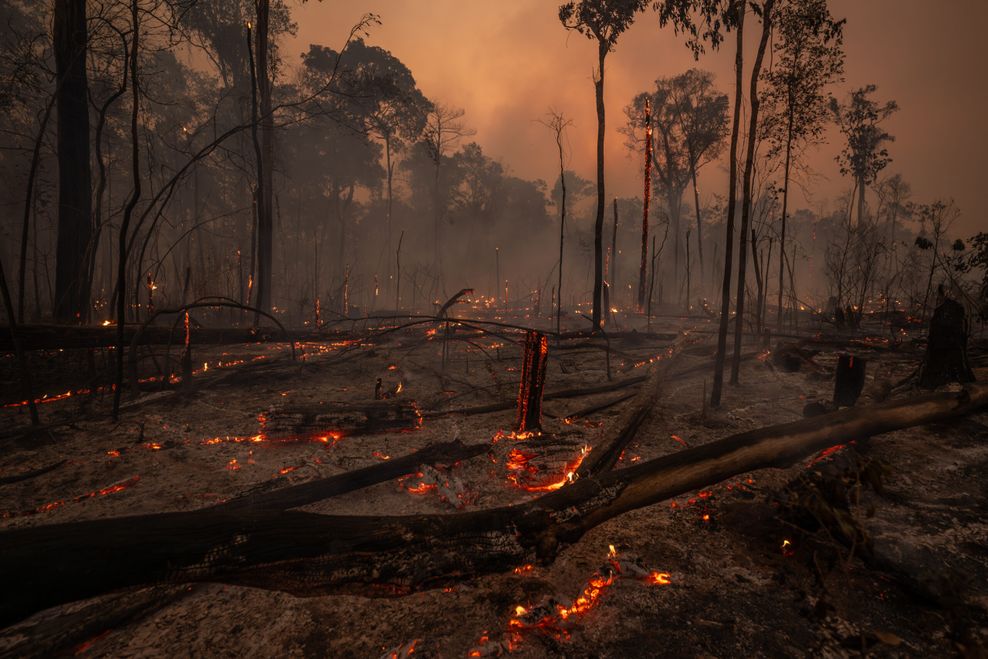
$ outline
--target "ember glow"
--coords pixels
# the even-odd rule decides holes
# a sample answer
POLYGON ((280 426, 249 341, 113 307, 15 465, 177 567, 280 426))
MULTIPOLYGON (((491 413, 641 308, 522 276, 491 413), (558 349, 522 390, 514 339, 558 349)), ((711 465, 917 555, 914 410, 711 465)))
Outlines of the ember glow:
POLYGON ((77 503, 87 499, 105 496, 123 491, 137 484, 140 479, 140 475, 136 475, 123 481, 118 482, 100 489, 88 492, 70 499, 63 499, 49 502, 35 508, 22 511, 11 511, 0 513, 0 518, 7 519, 51 512, 69 503, 77 503))
MULTIPOLYGON (((571 603, 563 603, 551 598, 534 605, 516 605, 509 618, 506 631, 500 641, 493 642, 488 631, 483 632, 476 647, 467 654, 472 657, 495 656, 515 651, 523 641, 526 634, 534 633, 547 635, 561 641, 569 639, 571 630, 600 603, 608 590, 620 579, 634 579, 651 586, 669 586, 672 582, 672 573, 645 569, 636 557, 621 556, 614 545, 610 543, 605 563, 591 577, 581 591, 571 603)), ((523 573, 529 565, 514 569, 516 574, 523 573)))
POLYGON ((515 486, 529 492, 551 492, 559 489, 575 480, 577 471, 592 448, 585 445, 580 451, 580 453, 567 463, 561 476, 547 480, 539 480, 540 469, 534 465, 530 464, 534 458, 539 457, 538 453, 514 448, 508 454, 505 465, 508 472, 507 477, 515 486))

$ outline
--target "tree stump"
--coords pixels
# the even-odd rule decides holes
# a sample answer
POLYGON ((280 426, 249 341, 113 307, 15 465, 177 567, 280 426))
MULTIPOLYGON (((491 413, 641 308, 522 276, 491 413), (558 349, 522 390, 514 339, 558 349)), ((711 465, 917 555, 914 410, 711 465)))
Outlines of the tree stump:
POLYGON ((835 380, 834 401, 835 406, 854 406, 862 391, 865 381, 865 374, 866 360, 852 355, 843 354, 839 356, 835 380))
POLYGON ((966 383, 976 381, 969 363, 967 353, 967 331, 964 307, 957 301, 947 298, 935 310, 931 319, 926 351, 920 373, 919 382, 921 387, 931 389, 950 382, 966 383))
POLYGON ((522 373, 518 397, 518 413, 516 425, 519 432, 535 431, 541 429, 541 408, 548 352, 548 341, 545 335, 534 330, 528 330, 526 337, 522 368, 522 373))

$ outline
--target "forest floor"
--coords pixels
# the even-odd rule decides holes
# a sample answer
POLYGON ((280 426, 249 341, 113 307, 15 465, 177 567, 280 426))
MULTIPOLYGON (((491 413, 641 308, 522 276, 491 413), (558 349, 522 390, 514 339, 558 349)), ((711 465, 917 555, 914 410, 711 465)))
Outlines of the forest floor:
MULTIPOLYGON (((524 566, 512 572, 467 580, 456 586, 399 596, 337 594, 303 599, 281 592, 209 583, 176 587, 158 605, 82 638, 67 635, 59 647, 44 644, 74 610, 98 611, 116 594, 39 613, 0 632, 0 656, 63 653, 92 656, 377 657, 414 646, 414 656, 459 657, 497 653, 509 645, 517 657, 978 655, 988 649, 988 412, 954 422, 902 430, 841 447, 788 469, 757 471, 686 496, 622 515, 593 529, 548 566, 524 566), (520 612, 546 601, 580 602, 588 604, 555 628, 511 629, 520 612), (620 578, 601 584, 594 576, 616 556, 664 574, 660 580, 620 578)), ((443 497, 414 474, 306 506, 312 512, 356 515, 438 513, 483 509, 526 501, 561 481, 581 455, 613 433, 630 398, 576 419, 573 413, 634 393, 633 385, 606 393, 544 401, 543 435, 521 440, 497 435, 514 429, 515 409, 466 416, 446 411, 510 400, 517 394, 521 357, 518 332, 495 328, 491 334, 458 327, 443 365, 443 329, 426 323, 363 341, 334 340, 302 346, 300 359, 292 362, 286 343, 197 348, 195 389, 144 394, 114 422, 109 420, 109 392, 69 396, 39 406, 50 430, 43 438, 17 436, 27 417, 23 406, 6 406, 0 413, 0 528, 199 508, 252 491, 266 491, 379 463, 452 438, 491 446, 485 454, 438 470, 450 485, 443 497), (415 402, 423 417, 409 429, 342 436, 333 430, 283 441, 266 435, 264 424, 281 407, 373 400, 377 378, 400 401, 415 402), (51 471, 17 482, 5 480, 52 464, 51 471), (548 451, 526 463, 524 452, 540 446, 548 451)), ((786 372, 766 350, 742 363, 739 386, 726 386, 723 404, 716 412, 702 405, 712 368, 673 375, 711 360, 715 322, 694 318, 665 318, 650 329, 683 338, 663 378, 657 407, 615 468, 675 452, 747 430, 800 419, 807 402, 831 400, 837 355, 849 346, 827 345, 797 372, 786 372)), ((584 339, 550 345, 546 392, 605 384, 610 377, 604 341, 584 339)), ((920 363, 921 345, 907 340, 896 346, 876 339, 855 344, 852 353, 869 361, 861 406, 882 399, 920 363)), ((618 382, 663 365, 673 340, 628 333, 611 340, 610 382, 618 382)), ((71 385, 68 374, 84 371, 82 355, 34 354, 35 385, 53 397, 71 385)), ((0 391, 11 404, 18 400, 12 356, 4 357, 0 391)), ((979 381, 988 377, 983 343, 971 350, 979 381)), ((908 384, 891 396, 915 394, 908 384)), ((621 318, 622 330, 642 322, 621 318)))

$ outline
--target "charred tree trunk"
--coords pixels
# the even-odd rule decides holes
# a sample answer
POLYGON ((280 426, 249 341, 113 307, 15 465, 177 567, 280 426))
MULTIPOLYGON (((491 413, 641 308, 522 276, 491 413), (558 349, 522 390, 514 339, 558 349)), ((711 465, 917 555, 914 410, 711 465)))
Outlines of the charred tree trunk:
POLYGON ((59 191, 55 289, 55 318, 62 323, 84 323, 88 314, 89 300, 89 284, 86 278, 87 261, 92 231, 88 85, 86 69, 87 49, 87 24, 85 0, 56 0, 54 9, 53 36, 56 71, 57 138, 59 191))
POLYGON ((386 585, 388 592, 408 592, 507 569, 534 559, 547 563, 592 528, 618 515, 758 469, 787 467, 832 445, 909 427, 964 416, 988 406, 988 387, 973 384, 967 391, 929 395, 866 408, 857 408, 747 432, 592 478, 584 478, 547 495, 519 505, 445 515, 381 516, 331 516, 285 509, 325 498, 319 490, 266 505, 262 495, 226 508, 222 505, 197 511, 124 517, 21 528, 0 533, 0 545, 6 549, 0 572, 6 595, 0 603, 0 624, 8 624, 41 609, 122 588, 161 581, 215 581, 281 590, 304 596, 344 592, 344 586, 366 595, 368 583, 386 585))
POLYGON ((257 0, 256 62, 252 73, 260 106, 260 118, 255 114, 255 122, 260 121, 260 142, 256 142, 258 153, 257 173, 258 177, 257 212, 257 298, 256 307, 270 313, 271 307, 273 256, 273 176, 274 128, 272 112, 271 83, 269 72, 269 28, 270 0, 257 0))
POLYGON ((919 379, 920 387, 933 388, 952 382, 967 383, 975 380, 967 355, 967 330, 964 306, 949 298, 936 308, 931 319, 926 351, 919 379))
POLYGON ((618 230, 618 217, 617 198, 613 198, 613 219, 611 253, 610 271, 609 278, 609 289, 613 290, 616 296, 618 290, 616 282, 617 266, 617 247, 616 249, 618 230))
POLYGON ((765 0, 762 9, 762 32, 751 75, 750 88, 750 112, 743 186, 742 209, 742 216, 738 249, 739 266, 736 299, 735 331, 730 380, 732 384, 737 384, 739 380, 740 362, 744 324, 744 316, 749 225, 752 202, 752 184, 755 150, 758 139, 757 135, 759 106, 758 83, 761 68, 772 27, 772 12, 775 0, 765 0))
POLYGON ((529 330, 526 335, 523 359, 521 380, 519 389, 516 426, 519 432, 535 431, 541 429, 541 410, 548 353, 548 341, 545 335, 534 330, 529 330))
POLYGON ((597 163, 597 201, 594 234, 595 245, 594 252, 594 279, 592 321, 594 331, 601 331, 603 319, 602 311, 603 289, 603 236, 605 205, 604 159, 605 119, 604 88, 604 67, 608 46, 604 41, 599 41, 598 46, 598 57, 599 67, 597 77, 594 81, 597 121, 597 147, 596 151, 597 163))
POLYGON ((784 274, 786 258, 785 244, 787 224, 788 196, 790 181, 791 155, 791 149, 793 137, 793 115, 795 109, 791 100, 788 113, 787 134, 784 168, 784 178, 782 212, 780 236, 780 257, 778 281, 778 290, 777 313, 776 331, 781 334, 783 327, 783 307, 784 285, 784 274))
POLYGON ((648 231, 649 207, 651 196, 652 135, 650 104, 646 98, 645 167, 644 179, 642 232, 641 247, 641 253, 638 294, 638 312, 645 311, 646 301, 646 277, 648 254, 648 231))
POLYGON ((132 41, 129 64, 131 80, 132 104, 130 121, 131 137, 131 157, 132 193, 125 207, 118 235, 118 263, 116 293, 117 308, 116 365, 116 373, 112 415, 115 420, 118 418, 124 378, 124 333, 126 322, 126 276, 128 232, 134 211, 141 197, 141 178, 138 136, 138 124, 140 100, 138 74, 138 54, 140 41, 138 0, 132 0, 131 9, 132 31, 132 41))
POLYGON ((866 372, 866 360, 853 355, 843 354, 839 356, 836 372, 834 396, 833 401, 836 407, 850 407, 855 405, 864 387, 866 372))
POLYGON ((735 72, 736 74, 734 111, 730 149, 728 206, 727 210, 721 308, 714 372, 710 403, 712 407, 719 407, 721 401, 730 308, 730 293, 732 277, 732 265, 737 186, 737 151, 740 126, 741 102, 743 79, 743 27, 745 11, 745 1, 735 0, 735 8, 737 12, 735 72))

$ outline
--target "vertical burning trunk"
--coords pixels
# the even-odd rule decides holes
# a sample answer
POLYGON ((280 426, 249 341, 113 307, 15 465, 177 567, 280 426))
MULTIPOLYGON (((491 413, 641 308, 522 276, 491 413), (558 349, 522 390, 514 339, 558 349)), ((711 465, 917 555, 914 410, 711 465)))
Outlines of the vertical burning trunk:
POLYGON ((732 251, 736 202, 737 180, 737 152, 740 122, 743 69, 743 29, 745 6, 744 0, 735 0, 735 9, 738 13, 736 56, 735 61, 735 98, 729 164, 730 169, 728 203, 726 226, 721 307, 714 375, 711 393, 711 407, 719 407, 722 395, 724 367, 730 306, 730 291, 732 271, 732 251))
POLYGON ((521 379, 518 397, 518 412, 516 425, 518 432, 526 432, 539 430, 541 426, 541 407, 548 352, 548 341, 546 336, 540 332, 533 330, 529 330, 526 336, 521 379))
POLYGON ((57 112, 58 192, 58 220, 55 287, 55 318, 60 322, 79 323, 85 320, 89 304, 89 284, 86 278, 88 254, 92 230, 88 85, 86 69, 87 39, 86 4, 84 0, 55 0, 53 36, 57 78, 56 96, 57 112))
POLYGON ((602 324, 602 315, 601 311, 603 280, 603 233, 605 200, 604 165, 605 114, 604 95, 604 68, 607 46, 602 40, 598 45, 598 56, 599 66, 598 77, 595 82, 596 111, 598 120, 597 143, 597 203, 594 233, 595 239, 593 304, 592 320, 594 331, 600 331, 602 324))
POLYGON ((646 128, 645 151, 643 210, 641 252, 638 297, 638 312, 643 311, 645 306, 646 288, 646 276, 648 245, 648 230, 649 208, 651 193, 652 136, 650 102, 646 98, 646 128))
POLYGON ((731 384, 738 384, 744 324, 744 315, 748 242, 747 238, 752 204, 752 184, 755 148, 757 135, 759 104, 758 91, 758 80, 772 25, 772 11, 775 0, 765 0, 762 15, 762 32, 751 75, 750 92, 750 112, 743 186, 742 211, 739 246, 739 265, 737 291, 734 345, 731 368, 731 384))
POLYGON ((273 171, 274 129, 272 113, 271 84, 268 68, 269 60, 269 24, 270 0, 258 0, 256 7, 257 20, 256 47, 257 54, 255 79, 260 105, 260 137, 258 166, 257 229, 257 309, 270 313, 273 263, 273 171))

